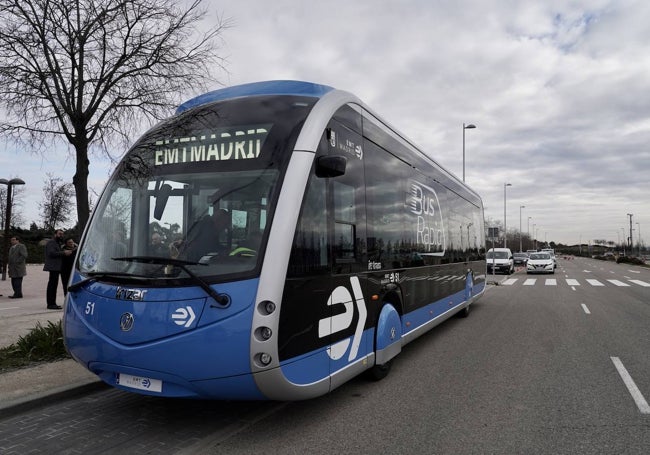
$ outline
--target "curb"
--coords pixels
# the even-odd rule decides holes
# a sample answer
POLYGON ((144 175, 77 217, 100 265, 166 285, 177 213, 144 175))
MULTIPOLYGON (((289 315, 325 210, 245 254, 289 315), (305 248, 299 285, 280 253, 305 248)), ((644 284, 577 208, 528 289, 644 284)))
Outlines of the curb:
POLYGON ((109 388, 109 386, 98 379, 97 381, 87 381, 55 388, 49 391, 35 394, 25 397, 23 397, 0 404, 0 419, 5 419, 27 411, 72 398, 82 395, 109 388))

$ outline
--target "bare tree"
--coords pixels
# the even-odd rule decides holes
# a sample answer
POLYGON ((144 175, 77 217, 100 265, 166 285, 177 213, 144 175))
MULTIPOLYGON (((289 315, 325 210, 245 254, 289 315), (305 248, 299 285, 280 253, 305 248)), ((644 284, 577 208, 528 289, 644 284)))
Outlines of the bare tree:
POLYGON ((221 34, 227 24, 218 17, 201 34, 199 23, 207 16, 200 0, 21 0, 0 0, 0 102, 5 109, 6 120, 0 126, 0 131, 17 142, 27 144, 37 151, 53 151, 51 138, 59 139, 75 151, 76 171, 73 178, 79 227, 83 230, 90 213, 88 197, 89 152, 105 152, 114 160, 109 148, 118 143, 122 148, 142 126, 169 115, 171 107, 177 104, 184 92, 199 92, 215 81, 213 72, 224 67, 216 52, 221 34))
POLYGON ((43 193, 43 202, 39 204, 44 229, 48 231, 53 231, 59 225, 70 221, 70 216, 73 210, 73 205, 74 191, 71 183, 64 183, 61 178, 54 178, 51 173, 47 173, 47 178, 44 182, 43 193))

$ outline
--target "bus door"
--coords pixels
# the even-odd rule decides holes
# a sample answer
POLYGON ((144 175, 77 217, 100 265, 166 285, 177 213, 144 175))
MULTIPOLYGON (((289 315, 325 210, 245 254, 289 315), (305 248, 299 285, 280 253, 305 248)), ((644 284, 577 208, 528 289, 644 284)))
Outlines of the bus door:
POLYGON ((360 114, 348 106, 340 109, 330 123, 326 132, 328 145, 326 153, 330 156, 337 156, 346 158, 345 174, 327 179, 327 201, 328 227, 331 249, 331 291, 327 303, 331 314, 329 319, 319 321, 319 331, 332 337, 328 353, 332 373, 365 356, 372 347, 372 337, 364 337, 364 330, 368 323, 367 262, 365 201, 364 155, 361 131, 360 114))
MULTIPOLYGON (((283 295, 278 346, 281 363, 286 363, 285 374, 295 383, 313 383, 363 357, 372 347, 372 341, 366 343, 363 333, 367 320, 367 298, 365 289, 366 239, 363 158, 359 133, 336 116, 323 132, 302 203, 301 211, 294 237, 283 295), (332 158, 340 164, 343 157, 345 162, 345 173, 323 172, 322 159, 332 158)), ((350 108, 343 108, 347 114, 359 118, 359 114, 350 108)), ((348 118, 347 123, 355 121, 348 118)))

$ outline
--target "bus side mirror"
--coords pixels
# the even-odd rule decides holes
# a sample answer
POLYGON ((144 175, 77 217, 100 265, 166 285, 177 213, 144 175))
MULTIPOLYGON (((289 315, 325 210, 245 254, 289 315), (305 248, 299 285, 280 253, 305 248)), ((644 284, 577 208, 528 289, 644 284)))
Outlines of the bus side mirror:
POLYGON ((317 177, 321 178, 336 177, 344 175, 346 169, 347 159, 342 156, 322 156, 317 158, 315 173, 317 177))

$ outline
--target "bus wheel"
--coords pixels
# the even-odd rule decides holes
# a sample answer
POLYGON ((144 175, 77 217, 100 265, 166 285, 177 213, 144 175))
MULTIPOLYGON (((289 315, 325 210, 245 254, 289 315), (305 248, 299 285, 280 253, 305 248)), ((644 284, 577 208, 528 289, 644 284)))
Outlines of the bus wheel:
POLYGON ((389 373, 392 365, 392 359, 381 365, 376 365, 371 368, 367 371, 367 375, 370 380, 377 381, 384 379, 389 373))
POLYGON ((470 312, 470 309, 471 305, 467 305, 467 306, 457 313, 457 316, 461 318, 464 318, 468 316, 470 312))

